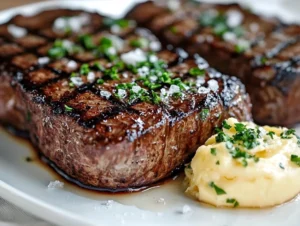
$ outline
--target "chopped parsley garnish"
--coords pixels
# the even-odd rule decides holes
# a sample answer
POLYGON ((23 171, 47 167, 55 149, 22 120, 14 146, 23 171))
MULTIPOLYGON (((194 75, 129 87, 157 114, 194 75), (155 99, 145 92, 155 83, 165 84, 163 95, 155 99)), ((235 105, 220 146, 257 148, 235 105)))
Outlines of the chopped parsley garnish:
POLYGON ((222 131, 218 132, 218 133, 216 137, 216 142, 218 143, 225 142, 230 140, 230 137, 222 131))
POLYGON ((214 189, 217 195, 223 195, 227 193, 221 188, 217 186, 214 182, 210 182, 209 185, 210 187, 214 189))
POLYGON ((298 165, 299 167, 300 165, 300 156, 295 155, 291 155, 291 161, 298 165))
POLYGON ((118 80, 119 78, 118 72, 118 68, 114 66, 110 68, 105 70, 104 72, 104 76, 109 78, 113 80, 118 80))
POLYGON ((294 136, 296 132, 295 129, 289 129, 285 131, 280 134, 280 137, 283 139, 290 139, 294 136))
POLYGON ((270 131, 266 134, 272 138, 270 139, 274 139, 275 132, 271 131, 270 131))
POLYGON ((174 26, 172 26, 168 29, 174 34, 176 34, 178 31, 178 29, 174 26))
POLYGON ((225 119, 222 124, 222 127, 229 130, 230 128, 231 130, 231 127, 227 122, 225 119))
POLYGON ((258 138, 260 137, 257 131, 254 130, 256 129, 250 128, 246 128, 246 126, 244 124, 240 123, 235 123, 235 128, 237 132, 233 137, 234 142, 243 146, 247 149, 252 149, 257 146, 259 145, 258 138))
POLYGON ((82 64, 80 68, 80 74, 83 75, 87 75, 90 71, 89 65, 87 64, 82 64))
POLYGON ((148 43, 148 40, 144 38, 139 38, 137 39, 131 40, 129 44, 130 44, 131 47, 142 48, 143 48, 147 47, 148 43))
POLYGON ((66 44, 67 40, 64 41, 62 40, 57 39, 53 44, 51 48, 49 49, 47 53, 50 58, 55 59, 60 59, 68 55, 79 52, 83 49, 81 47, 70 42, 71 43, 66 44))
POLYGON ((260 62, 262 65, 266 64, 267 60, 268 60, 267 57, 263 56, 260 58, 260 62))
POLYGON ((220 161, 218 160, 216 163, 216 165, 220 165, 220 161))
POLYGON ((72 112, 73 108, 69 107, 68 105, 64 105, 64 108, 66 112, 72 112))
POLYGON ((245 32, 243 27, 239 26, 231 27, 227 24, 227 17, 225 14, 221 13, 216 13, 216 14, 209 11, 207 11, 200 14, 200 16, 199 21, 202 26, 207 27, 211 27, 215 35, 219 36, 223 38, 223 36, 226 32, 230 32, 234 34, 235 34, 236 37, 240 37, 244 35, 245 32))
POLYGON ((202 111, 200 113, 200 117, 202 121, 206 120, 208 118, 210 110, 209 112, 209 109, 205 108, 206 109, 202 109, 202 111))
POLYGON ((91 35, 90 35, 84 34, 86 35, 81 35, 79 38, 80 43, 84 46, 83 47, 87 49, 87 50, 91 50, 95 48, 96 47, 93 42, 91 35))
POLYGON ((241 149, 237 147, 235 148, 230 150, 230 153, 234 159, 241 159, 241 162, 244 167, 248 166, 247 158, 248 159, 253 159, 254 162, 258 162, 259 160, 259 158, 254 155, 252 155, 246 152, 241 150, 241 149))
POLYGON ((189 74, 193 76, 201 76, 205 74, 205 70, 201 69, 197 67, 193 67, 195 68, 192 68, 189 70, 189 74))
POLYGON ((96 83, 100 85, 104 84, 104 80, 100 78, 98 79, 97 79, 96 83))
POLYGON ((211 148, 210 151, 211 154, 215 156, 217 155, 217 151, 216 148, 211 148))
POLYGON ((98 62, 95 62, 93 66, 94 68, 100 71, 104 71, 104 67, 98 62))
POLYGON ((119 19, 105 18, 103 21, 104 25, 109 26, 109 27, 115 25, 119 26, 121 28, 125 28, 129 27, 129 26, 131 22, 130 20, 124 19, 119 19))
POLYGON ((234 47, 234 49, 236 53, 242 53, 249 49, 249 43, 244 42, 246 43, 236 44, 234 47))
POLYGON ((233 204, 233 206, 234 208, 239 206, 239 204, 237 200, 235 199, 228 199, 227 198, 226 203, 233 204))

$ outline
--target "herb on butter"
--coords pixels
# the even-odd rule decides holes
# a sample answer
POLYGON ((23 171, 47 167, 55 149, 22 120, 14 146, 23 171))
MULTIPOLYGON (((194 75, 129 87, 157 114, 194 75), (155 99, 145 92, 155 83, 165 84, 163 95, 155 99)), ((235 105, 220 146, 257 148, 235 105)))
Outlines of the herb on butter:
POLYGON ((223 195, 227 193, 221 188, 217 186, 214 182, 210 182, 209 185, 212 189, 213 187, 217 195, 223 195))
POLYGON ((285 131, 280 134, 280 137, 283 139, 291 139, 295 133, 296 132, 295 129, 289 129, 285 131))
POLYGON ((300 156, 295 155, 291 155, 291 161, 298 165, 299 167, 300 165, 300 156))
POLYGON ((270 139, 274 139, 275 132, 271 131, 270 131, 266 134, 268 135, 272 138, 270 139))
POLYGON ((216 165, 220 165, 220 161, 218 160, 216 163, 216 165))
POLYGON ((233 204, 233 206, 234 208, 239 206, 239 204, 237 200, 235 199, 228 199, 227 198, 226 203, 233 204))
POLYGON ((210 153, 215 156, 216 156, 217 153, 215 152, 217 151, 216 148, 211 148, 210 153))
POLYGON ((229 130, 230 128, 231 130, 231 127, 227 122, 225 119, 222 124, 222 127, 229 130))

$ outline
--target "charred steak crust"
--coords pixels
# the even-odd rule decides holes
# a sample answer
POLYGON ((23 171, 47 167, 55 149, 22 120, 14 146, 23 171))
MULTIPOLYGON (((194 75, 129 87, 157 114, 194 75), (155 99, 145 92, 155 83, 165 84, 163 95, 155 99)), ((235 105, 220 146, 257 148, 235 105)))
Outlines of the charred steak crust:
POLYGON ((189 54, 198 53, 207 60, 210 65, 223 73, 236 76, 244 83, 253 103, 253 116, 255 121, 262 124, 285 125, 292 125, 300 122, 300 91, 299 87, 300 81, 300 25, 287 25, 274 18, 266 18, 255 14, 235 4, 224 5, 218 4, 210 4, 188 1, 183 1, 180 10, 171 11, 166 5, 150 2, 142 3, 136 6, 128 13, 127 17, 136 20, 138 24, 147 27, 166 43, 185 48, 189 54))
POLYGON ((174 170, 186 162, 196 149, 201 144, 212 134, 214 129, 226 118, 233 116, 241 120, 251 120, 251 105, 242 83, 236 78, 226 76, 210 68, 204 59, 197 55, 189 57, 182 49, 169 50, 165 48, 161 49, 159 40, 146 29, 137 28, 133 21, 108 19, 95 13, 66 10, 50 10, 28 17, 16 16, 7 23, 0 26, 0 56, 1 60, 0 91, 0 118, 2 122, 10 124, 20 129, 27 130, 34 145, 62 171, 82 184, 97 188, 112 189, 116 191, 148 185, 167 177, 174 170), (73 19, 83 26, 79 28, 71 24, 60 31, 61 25, 73 19), (120 58, 127 62, 144 58, 143 62, 123 63, 120 58))

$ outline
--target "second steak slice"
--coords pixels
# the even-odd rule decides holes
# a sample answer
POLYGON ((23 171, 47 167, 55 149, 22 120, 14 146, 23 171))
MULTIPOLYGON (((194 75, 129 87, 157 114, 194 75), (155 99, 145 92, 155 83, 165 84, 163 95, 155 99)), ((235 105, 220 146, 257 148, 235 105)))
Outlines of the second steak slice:
POLYGON ((138 24, 147 27, 167 43, 184 48, 191 54, 198 53, 208 61, 212 67, 226 74, 239 77, 245 85, 253 104, 253 116, 255 121, 262 124, 285 125, 292 125, 300 122, 300 91, 299 87, 300 83, 300 25, 286 25, 273 18, 268 18, 254 14, 249 9, 245 9, 236 4, 225 5, 201 3, 194 1, 183 1, 182 5, 174 11, 163 4, 151 2, 142 3, 138 5, 128 13, 127 17, 136 20, 138 24))

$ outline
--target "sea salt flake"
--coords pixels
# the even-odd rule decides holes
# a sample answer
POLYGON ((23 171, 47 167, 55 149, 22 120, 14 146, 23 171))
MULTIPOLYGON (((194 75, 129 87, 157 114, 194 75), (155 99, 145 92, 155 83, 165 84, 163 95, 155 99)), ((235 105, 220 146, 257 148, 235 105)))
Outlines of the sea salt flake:
POLYGON ((190 206, 186 205, 184 205, 182 209, 182 214, 186 214, 192 212, 192 210, 190 206))
POLYGON ((71 77, 70 79, 73 84, 78 87, 84 84, 81 77, 71 77))
POLYGON ((173 94, 180 93, 180 87, 176 85, 171 85, 169 90, 169 94, 172 95, 173 94))
POLYGON ((48 189, 60 189, 64 187, 64 183, 58 180, 54 180, 56 181, 52 181, 48 184, 47 188, 48 186, 48 189))
POLYGON ((107 98, 105 99, 109 99, 111 95, 111 93, 107 91, 101 91, 100 94, 101 96, 107 98))
POLYGON ((198 92, 200 94, 206 94, 210 92, 210 89, 209 89, 205 87, 199 87, 198 92))
POLYGON ((74 60, 70 60, 67 64, 67 66, 66 64, 67 68, 72 69, 76 69, 77 68, 77 64, 74 60))
POLYGON ((124 98, 128 95, 127 94, 126 90, 120 89, 118 89, 118 95, 120 98, 124 98))
POLYGON ((240 11, 236 10, 229 10, 229 12, 228 10, 226 14, 227 16, 227 25, 232 28, 235 27, 239 26, 242 22, 244 18, 243 14, 240 11))
POLYGON ((140 62, 146 61, 147 60, 146 53, 140 49, 138 48, 134 50, 127 53, 122 54, 121 56, 121 60, 125 62, 126 64, 131 65, 135 65, 140 62))
POLYGON ((91 83, 95 81, 96 76, 94 72, 89 72, 87 76, 88 83, 89 82, 91 83))
POLYGON ((40 65, 44 65, 49 63, 50 62, 50 58, 48 57, 41 57, 39 58, 38 59, 38 64, 40 65))
POLYGON ((162 50, 161 49, 161 43, 158 41, 151 41, 149 44, 150 51, 151 50, 155 52, 162 50))
POLYGON ((219 89, 219 85, 218 82, 214 79, 208 81, 208 85, 211 90, 215 92, 219 89))
POLYGON ((23 37, 27 35, 27 30, 24 28, 11 24, 7 27, 9 33, 15 38, 19 38, 23 37))
POLYGON ((138 93, 141 89, 141 87, 139 86, 134 86, 133 85, 132 90, 134 93, 138 93))

